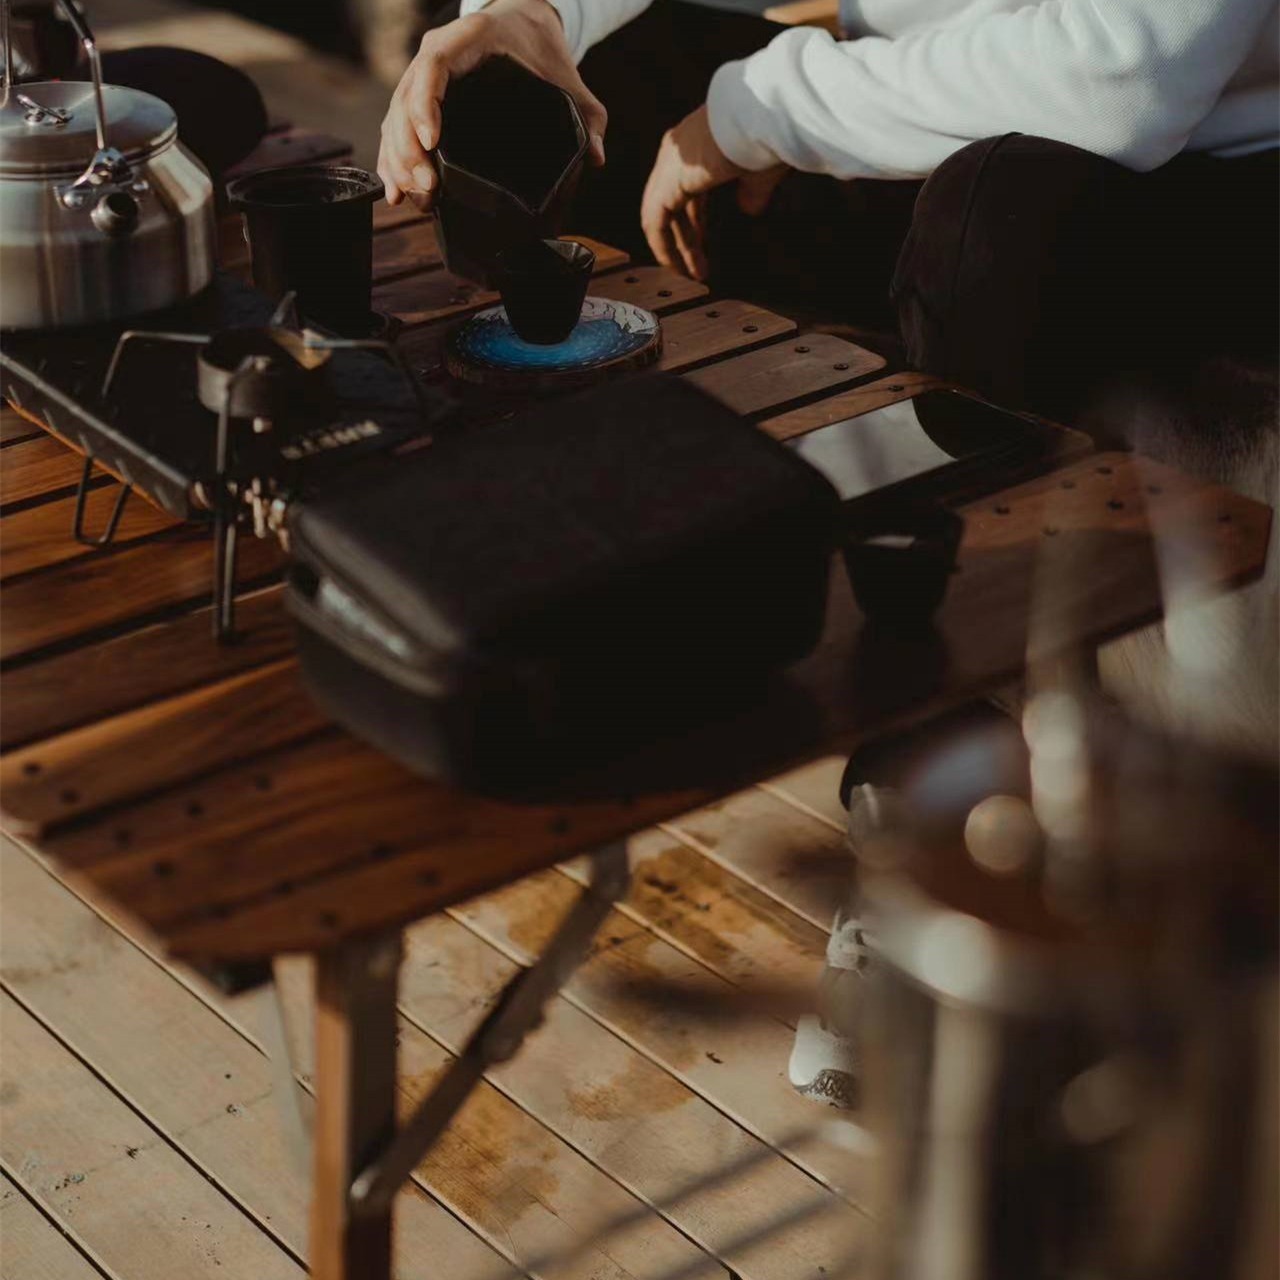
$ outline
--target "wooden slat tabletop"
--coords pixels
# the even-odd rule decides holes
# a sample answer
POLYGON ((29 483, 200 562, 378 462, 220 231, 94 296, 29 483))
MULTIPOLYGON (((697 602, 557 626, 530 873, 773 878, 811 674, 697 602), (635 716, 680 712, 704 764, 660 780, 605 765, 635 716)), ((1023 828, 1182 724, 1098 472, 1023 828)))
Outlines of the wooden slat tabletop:
POLYGON ((733 352, 742 353, 796 333, 795 322, 752 304, 731 300, 719 300, 713 306, 691 308, 672 315, 663 324, 663 350, 658 367, 669 371, 678 372, 733 352))
POLYGON ((5 749, 52 735, 275 660, 292 652, 292 635, 282 602, 283 587, 270 586, 239 596, 237 617, 241 634, 235 645, 208 644, 212 624, 210 605, 179 612, 171 618, 138 627, 111 638, 5 671, 0 719, 0 745, 5 749))
POLYGON ((36 438, 42 434, 41 427, 6 404, 0 406, 0 449, 27 440, 36 438))
MULTIPOLYGON (((5 450, 4 465, 0 469, 0 512, 7 514, 15 508, 73 493, 80 481, 84 461, 55 438, 43 433, 36 437, 16 442, 5 450)), ((92 485, 99 486, 107 484, 110 478, 99 472, 91 480, 92 485)))
MULTIPOLYGON (((282 559, 272 543, 243 543, 241 643, 219 648, 208 638, 209 548, 201 530, 176 526, 144 504, 126 515, 119 546, 98 552, 58 538, 80 462, 60 443, 26 435, 9 417, 1 460, 6 508, 0 523, 0 654, 6 664, 0 722, 3 821, 127 908, 177 954, 208 963, 325 947, 347 937, 407 921, 702 803, 754 779, 963 700, 1016 676, 1041 636, 1098 640, 1155 618, 1161 608, 1150 530, 1198 536, 1205 584, 1223 588, 1259 572, 1265 556, 1269 509, 1132 457, 1086 459, 969 507, 959 569, 932 635, 885 642, 866 630, 836 566, 824 642, 753 708, 647 747, 584 783, 584 799, 528 804, 469 796, 419 779, 324 720, 301 687, 275 575, 282 559)), ((665 362, 782 439, 893 402, 933 384, 915 373, 887 374, 883 359, 833 335, 797 333, 794 323, 743 301, 710 299, 705 287, 657 267, 631 267, 601 246, 593 293, 632 300, 664 314, 665 362)), ((414 367, 431 364, 446 324, 494 297, 449 275, 438 260, 430 227, 410 210, 380 208, 376 218, 377 302, 406 322, 402 344, 414 367)), ((107 477, 91 498, 91 527, 100 520, 117 487, 107 477)))
MULTIPOLYGON (((211 549, 203 528, 181 525, 144 546, 126 545, 106 555, 82 556, 4 584, 0 612, 0 659, 7 662, 77 638, 93 639, 109 629, 145 621, 190 604, 204 603, 211 597, 211 549)), ((246 539, 240 552, 240 582, 253 583, 273 574, 282 562, 282 553, 275 543, 246 539)))
POLYGON ((719 399, 740 414, 750 416, 821 393, 825 393, 857 381, 884 368, 885 361, 877 355, 834 336, 820 333, 799 336, 794 340, 730 358, 687 374, 688 381, 719 399))
MULTIPOLYGON (((93 550, 69 537, 75 510, 75 497, 67 497, 43 502, 8 515, 4 528, 3 554, 0 558, 0 577, 8 579, 26 572, 94 554, 93 550)), ((114 543, 121 546, 175 527, 176 519, 142 498, 131 494, 127 499, 116 530, 114 543)), ((97 536, 104 531, 120 498, 121 486, 112 480, 93 488, 86 496, 84 527, 89 536, 97 536)), ((69 452, 59 444, 65 456, 69 452)))

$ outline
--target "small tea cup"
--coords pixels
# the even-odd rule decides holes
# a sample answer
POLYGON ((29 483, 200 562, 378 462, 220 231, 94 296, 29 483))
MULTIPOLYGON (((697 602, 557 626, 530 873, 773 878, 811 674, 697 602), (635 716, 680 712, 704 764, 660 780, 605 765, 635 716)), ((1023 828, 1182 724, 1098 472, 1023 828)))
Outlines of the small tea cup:
POLYGON ((859 607, 870 621, 920 626, 927 624, 943 600, 963 532, 963 519, 943 506, 915 506, 849 515, 843 551, 848 576, 859 607))
POLYGON ((504 251, 495 258, 493 275, 509 320, 517 335, 526 342, 539 345, 554 345, 567 340, 578 322, 595 262, 595 254, 583 245, 567 240, 531 240, 504 251))

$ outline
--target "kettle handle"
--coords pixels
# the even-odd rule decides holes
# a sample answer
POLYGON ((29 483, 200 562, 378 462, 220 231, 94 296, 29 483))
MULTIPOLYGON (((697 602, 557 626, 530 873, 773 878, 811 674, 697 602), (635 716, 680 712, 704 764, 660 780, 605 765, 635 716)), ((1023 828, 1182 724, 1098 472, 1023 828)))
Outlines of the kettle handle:
MULTIPOLYGON (((59 0, 62 9, 86 53, 89 63, 94 95, 97 150, 101 152, 107 148, 106 131, 106 115, 103 97, 103 83, 100 57, 96 40, 76 0, 59 0)), ((6 19, 10 3, 5 0, 6 19)), ((8 47, 6 39, 6 58, 8 47)))
MULTIPOLYGON (((98 152, 106 148, 106 116, 103 96, 101 62, 96 40, 83 13, 75 0, 58 0, 59 6, 65 14, 88 58, 94 94, 96 141, 98 152)), ((3 43, 3 59, 4 85, 0 105, 8 105, 14 85, 14 71, 11 32, 11 0, 0 0, 0 39, 3 43)))

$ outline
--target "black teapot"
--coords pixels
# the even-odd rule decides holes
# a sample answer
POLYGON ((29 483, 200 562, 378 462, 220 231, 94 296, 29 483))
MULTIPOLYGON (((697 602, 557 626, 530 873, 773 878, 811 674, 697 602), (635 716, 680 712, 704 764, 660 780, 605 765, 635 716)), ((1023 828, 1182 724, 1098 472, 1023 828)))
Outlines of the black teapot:
POLYGON ((571 96, 508 58, 494 58, 449 85, 442 106, 442 130, 435 156, 440 184, 436 205, 444 261, 451 271, 490 288, 496 284, 494 268, 498 255, 513 247, 557 236, 577 185, 589 140, 580 113, 571 96))

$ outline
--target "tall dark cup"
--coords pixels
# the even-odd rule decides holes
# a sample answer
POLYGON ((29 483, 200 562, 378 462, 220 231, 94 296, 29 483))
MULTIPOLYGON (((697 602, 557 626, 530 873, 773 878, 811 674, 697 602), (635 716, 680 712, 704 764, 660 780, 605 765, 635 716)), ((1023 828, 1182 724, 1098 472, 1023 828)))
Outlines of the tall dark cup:
POLYGON ((313 165, 262 171, 231 182, 227 191, 233 207, 244 215, 251 252, 254 284, 274 299, 294 290, 302 318, 344 334, 359 335, 370 330, 372 275, 372 206, 384 191, 378 177, 356 167, 313 165))
POLYGON ((436 207, 444 261, 452 272, 493 288, 495 263, 499 254, 520 245, 559 236, 588 148, 588 136, 576 104, 567 93, 507 58, 495 58, 449 84, 442 106, 442 132, 435 156, 440 183, 436 207))

